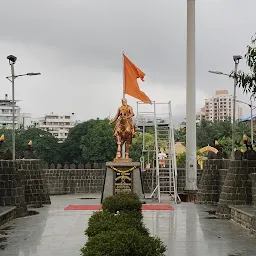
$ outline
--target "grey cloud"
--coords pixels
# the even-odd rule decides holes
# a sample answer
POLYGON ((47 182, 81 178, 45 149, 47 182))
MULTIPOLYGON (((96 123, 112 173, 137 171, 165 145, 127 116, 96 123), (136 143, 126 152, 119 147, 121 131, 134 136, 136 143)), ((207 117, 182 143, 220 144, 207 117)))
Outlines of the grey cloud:
MULTIPOLYGON (((63 95, 58 101, 67 100, 69 92, 66 88, 73 82, 72 88, 82 94, 82 89, 74 83, 81 81, 87 81, 95 86, 101 82, 95 82, 93 76, 86 77, 91 70, 100 77, 104 86, 104 76, 102 71, 121 77, 122 67, 121 52, 124 50, 129 58, 133 61, 146 73, 151 86, 158 84, 185 88, 186 68, 186 0, 120 0, 46 0, 42 1, 26 0, 17 0, 9 1, 1 1, 0 18, 0 43, 14 43, 27 51, 31 48, 34 54, 33 59, 39 58, 40 62, 39 68, 44 72, 40 93, 44 95, 43 90, 52 90, 56 93, 63 91, 63 95), (48 51, 55 54, 44 54, 48 51), (56 78, 56 73, 61 77, 56 78), (65 76, 60 76, 65 72, 65 76)), ((254 21, 255 0, 196 0, 196 51, 197 89, 211 96, 215 90, 223 87, 232 89, 232 81, 222 77, 218 77, 208 74, 209 68, 228 72, 233 69, 232 54, 244 54, 251 35, 255 32, 254 21), (242 12, 243 8, 247 12, 242 12)), ((73 102, 75 109, 83 116, 80 107, 84 102, 73 102)), ((51 103, 51 108, 65 108, 64 103, 51 103)), ((88 93, 89 86, 87 83, 84 87, 84 94, 88 93)), ((239 96, 244 99, 248 99, 239 92, 239 96)), ((26 95, 20 93, 20 97, 26 99, 26 95)), ((170 97, 180 97, 180 95, 170 95, 170 97)), ((197 99, 202 101, 202 106, 205 99, 197 99)), ((95 109, 95 114, 101 110, 95 109)), ((107 97, 113 97, 110 93, 107 97)))

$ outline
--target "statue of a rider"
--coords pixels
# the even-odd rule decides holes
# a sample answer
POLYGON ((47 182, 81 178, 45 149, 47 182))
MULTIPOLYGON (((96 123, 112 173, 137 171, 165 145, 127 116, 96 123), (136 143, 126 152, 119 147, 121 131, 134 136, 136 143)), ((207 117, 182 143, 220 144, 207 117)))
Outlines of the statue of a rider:
POLYGON ((127 104, 127 101, 124 97, 122 100, 122 106, 118 108, 118 110, 116 115, 113 120, 110 121, 110 124, 112 124, 117 121, 117 122, 114 129, 114 136, 116 137, 117 143, 117 151, 115 160, 121 159, 122 155, 121 156, 122 146, 125 142, 125 158, 126 160, 130 159, 129 156, 130 147, 132 142, 132 138, 134 138, 136 133, 135 126, 133 122, 132 118, 134 114, 132 107, 127 104))

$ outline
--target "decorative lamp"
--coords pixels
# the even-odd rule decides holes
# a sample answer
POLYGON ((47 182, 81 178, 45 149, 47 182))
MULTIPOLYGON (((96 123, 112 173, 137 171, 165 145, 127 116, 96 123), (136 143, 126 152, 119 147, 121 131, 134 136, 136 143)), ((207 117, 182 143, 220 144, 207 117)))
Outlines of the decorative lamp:
POLYGON ((4 141, 5 139, 4 136, 4 135, 5 134, 1 135, 0 140, 1 145, 4 141))
POLYGON ((31 139, 28 143, 28 147, 31 148, 32 146, 32 141, 31 139))
POLYGON ((246 144, 248 143, 248 139, 246 135, 243 135, 243 143, 246 144))

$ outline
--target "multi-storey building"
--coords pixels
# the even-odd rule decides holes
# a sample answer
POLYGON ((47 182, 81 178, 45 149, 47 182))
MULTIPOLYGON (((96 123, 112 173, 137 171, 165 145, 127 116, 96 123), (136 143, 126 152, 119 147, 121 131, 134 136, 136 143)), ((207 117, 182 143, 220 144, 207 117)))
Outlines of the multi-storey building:
MULTIPOLYGON (((205 100, 205 119, 210 121, 214 121, 218 120, 221 121, 229 119, 233 120, 233 96, 228 94, 228 90, 216 90, 216 95, 210 98, 206 99, 205 100)), ((243 109, 238 105, 240 104, 236 103, 236 112, 235 116, 236 120, 241 119, 243 115, 243 109)))
MULTIPOLYGON (((2 128, 11 129, 13 124, 13 107, 12 105, 13 101, 9 99, 7 94, 5 94, 5 99, 1 100, 0 101, 0 128, 2 128)), ((17 129, 21 128, 22 121, 21 114, 21 108, 17 105, 17 101, 14 101, 14 106, 15 112, 14 110, 15 118, 14 117, 15 125, 15 129, 17 129)))
POLYGON ((200 123, 203 119, 204 121, 206 117, 205 111, 205 107, 203 107, 202 109, 201 107, 200 113, 199 111, 196 115, 196 123, 200 123))
POLYGON ((36 127, 44 130, 49 132, 50 133, 60 141, 58 142, 63 142, 67 137, 70 129, 74 127, 75 125, 75 115, 74 113, 70 114, 60 115, 52 113, 51 114, 47 114, 43 117, 38 118, 38 122, 34 122, 34 127, 36 127))

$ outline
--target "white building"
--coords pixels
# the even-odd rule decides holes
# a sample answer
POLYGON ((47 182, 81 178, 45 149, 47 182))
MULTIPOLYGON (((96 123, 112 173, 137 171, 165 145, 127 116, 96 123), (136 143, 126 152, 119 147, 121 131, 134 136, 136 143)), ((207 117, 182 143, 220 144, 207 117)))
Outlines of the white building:
POLYGON ((49 132, 50 133, 60 141, 58 142, 63 142, 68 136, 69 130, 75 126, 75 115, 74 113, 70 114, 62 115, 51 113, 52 114, 47 114, 43 117, 38 118, 37 122, 34 121, 34 127, 36 127, 44 130, 49 132))
MULTIPOLYGON (((5 94, 5 98, 4 100, 0 100, 0 128, 2 128, 11 129, 12 127, 13 118, 12 113, 13 115, 12 104, 12 100, 9 100, 7 94, 5 94)), ((17 129, 21 128, 22 121, 21 114, 21 108, 17 105, 17 101, 14 102, 15 108, 15 112, 14 110, 15 116, 15 129, 17 129)))
MULTIPOLYGON (((232 122, 233 118, 233 96, 228 94, 228 90, 216 90, 216 95, 207 99, 205 99, 205 119, 211 121, 219 120, 220 121, 226 120, 230 118, 232 122)), ((243 109, 238 105, 240 104, 236 103, 236 117, 235 115, 236 120, 241 119, 243 115, 243 109)))
POLYGON ((202 120, 205 120, 206 115, 205 112, 205 107, 202 107, 200 111, 196 113, 196 123, 201 123, 202 120))

